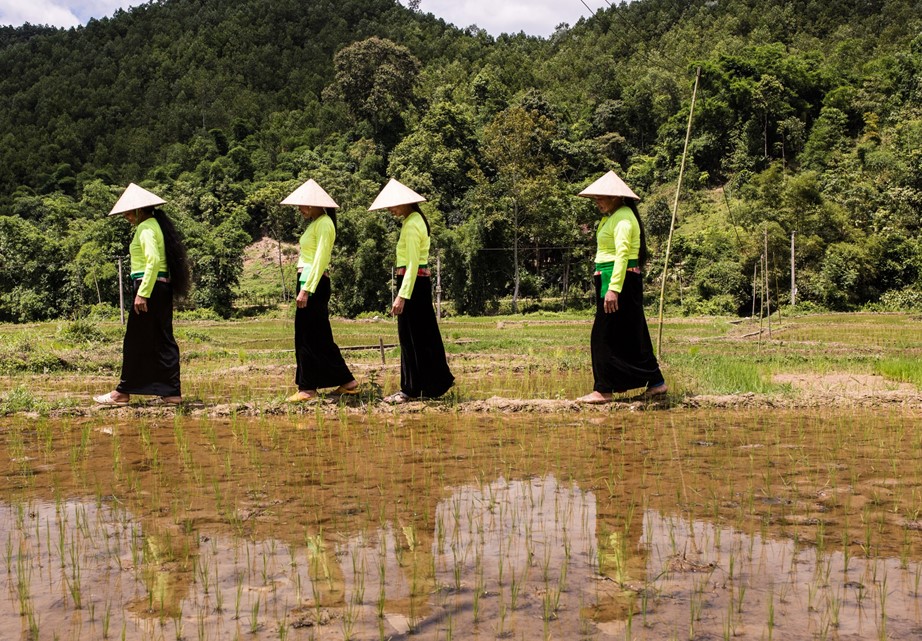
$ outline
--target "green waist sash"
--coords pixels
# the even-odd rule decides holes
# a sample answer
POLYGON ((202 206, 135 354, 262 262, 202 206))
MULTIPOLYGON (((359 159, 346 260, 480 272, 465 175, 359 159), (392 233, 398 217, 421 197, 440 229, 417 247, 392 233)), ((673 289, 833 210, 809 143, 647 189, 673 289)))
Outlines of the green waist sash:
MULTIPOLYGON (((614 266, 614 261, 610 261, 608 262, 595 264, 595 271, 601 272, 601 277, 600 298, 603 298, 607 292, 612 277, 614 266)), ((639 259, 629 259, 627 263, 627 268, 639 267, 639 259)))
MULTIPOLYGON (((130 274, 130 278, 134 280, 139 279, 143 279, 145 272, 141 272, 135 272, 130 274)), ((169 278, 169 272, 158 272, 156 278, 169 278)))

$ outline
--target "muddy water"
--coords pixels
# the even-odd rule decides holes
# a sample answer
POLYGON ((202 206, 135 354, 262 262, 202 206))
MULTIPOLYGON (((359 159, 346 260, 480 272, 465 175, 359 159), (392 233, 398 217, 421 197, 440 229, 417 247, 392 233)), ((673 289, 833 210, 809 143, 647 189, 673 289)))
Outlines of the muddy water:
POLYGON ((263 420, 117 419, 107 422, 6 419, 0 431, 0 639, 482 639, 671 638, 912 639, 922 634, 922 435, 917 414, 685 412, 681 411, 550 417, 437 415, 309 417, 263 420))

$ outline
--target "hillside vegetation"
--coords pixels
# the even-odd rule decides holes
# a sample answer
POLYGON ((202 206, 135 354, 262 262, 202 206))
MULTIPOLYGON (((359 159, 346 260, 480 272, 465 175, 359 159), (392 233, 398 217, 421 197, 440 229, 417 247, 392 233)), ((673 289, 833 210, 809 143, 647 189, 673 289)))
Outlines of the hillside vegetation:
POLYGON ((446 295, 459 313, 487 313, 511 296, 574 299, 589 286, 596 211, 573 194, 607 169, 615 169, 638 191, 652 252, 646 281, 658 283, 697 67, 701 75, 672 262, 676 267, 668 292, 670 309, 687 313, 748 313, 752 305, 752 276, 767 239, 769 282, 786 299, 791 233, 796 237, 799 300, 830 310, 922 307, 922 2, 916 0, 639 0, 604 10, 545 39, 458 28, 389 0, 166 0, 147 4, 69 31, 33 26, 0 28, 0 321, 26 321, 77 315, 89 304, 117 302, 116 256, 125 252, 130 232, 125 222, 104 218, 121 189, 132 180, 162 195, 184 234, 194 263, 195 288, 186 305, 232 314, 246 246, 264 237, 291 243, 302 226, 294 209, 276 204, 301 181, 313 176, 342 205, 333 274, 335 311, 348 315, 386 309, 396 224, 385 214, 365 210, 388 176, 394 176, 430 198, 424 209, 431 222, 446 295))

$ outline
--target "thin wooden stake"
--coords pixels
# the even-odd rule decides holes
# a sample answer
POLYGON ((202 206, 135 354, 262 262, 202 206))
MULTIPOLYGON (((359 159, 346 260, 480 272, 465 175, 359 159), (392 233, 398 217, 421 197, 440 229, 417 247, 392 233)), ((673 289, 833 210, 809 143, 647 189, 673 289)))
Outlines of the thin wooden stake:
POLYGON ((776 261, 776 257, 772 253, 772 263, 773 267, 775 284, 776 294, 778 297, 777 305, 776 305, 779 318, 779 325, 782 320, 782 311, 780 302, 781 298, 780 289, 778 278, 778 273, 776 261))
POLYGON ((755 318, 756 301, 757 291, 757 281, 758 263, 754 263, 754 267, 752 283, 752 307, 751 318, 755 318))
POLYGON ((121 324, 125 324, 124 288, 123 281, 123 261, 121 255, 118 258, 118 272, 119 294, 120 318, 121 324))
POLYGON ((795 232, 791 232, 791 246, 790 269, 790 275, 791 289, 790 296, 792 309, 796 304, 797 291, 795 277, 795 232))
POLYGON ((696 70, 696 74, 683 152, 672 212, 670 229, 668 237, 661 281, 661 292, 659 304, 659 324, 657 346, 657 355, 662 356, 662 350, 663 323, 665 290, 671 244, 675 226, 678 203, 682 185, 692 124, 697 91, 701 73, 700 65, 696 70))
POLYGON ((379 337, 379 347, 382 365, 386 365, 385 356, 385 351, 383 339, 382 337, 379 337))
POLYGON ((288 302, 289 298, 287 291, 287 286, 285 280, 285 275, 284 271, 283 258, 281 248, 281 241, 277 239, 278 263, 280 271, 280 277, 283 297, 282 295, 283 302, 288 302))
POLYGON ((437 255, 436 272, 436 296, 437 318, 439 321, 442 317, 442 306, 441 301, 442 289, 440 275, 440 251, 437 255))

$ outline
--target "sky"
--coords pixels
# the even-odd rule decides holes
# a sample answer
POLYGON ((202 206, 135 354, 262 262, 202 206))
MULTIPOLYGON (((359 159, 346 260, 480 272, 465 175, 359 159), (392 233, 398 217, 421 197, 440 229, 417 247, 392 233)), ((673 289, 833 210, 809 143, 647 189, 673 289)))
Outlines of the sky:
MULTIPOLYGON (((608 6, 608 2, 615 4, 616 0, 520 0, 420 0, 419 11, 431 13, 459 27, 464 28, 475 24, 495 36, 505 32, 516 33, 520 31, 537 36, 549 36, 560 23, 574 24, 582 17, 589 17, 590 13, 583 2, 594 11, 608 6)), ((0 25, 45 24, 62 27, 69 27, 85 24, 89 19, 111 16, 116 9, 141 4, 141 0, 0 0, 0 25)))

